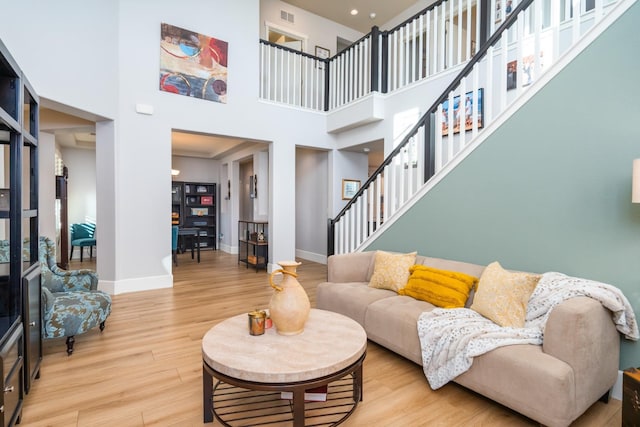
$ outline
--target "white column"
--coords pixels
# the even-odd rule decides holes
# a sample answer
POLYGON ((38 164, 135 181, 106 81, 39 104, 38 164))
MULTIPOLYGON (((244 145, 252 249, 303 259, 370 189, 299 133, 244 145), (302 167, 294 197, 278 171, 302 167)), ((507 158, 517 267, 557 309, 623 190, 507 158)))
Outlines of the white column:
POLYGON ((117 279, 116 260, 117 235, 116 228, 116 164, 115 141, 116 129, 113 121, 96 122, 96 158, 100 160, 96 162, 96 223, 101 225, 97 237, 97 252, 100 258, 97 264, 97 272, 100 279, 100 288, 110 293, 114 292, 115 283, 117 279))
POLYGON ((271 197, 269 212, 270 239, 269 246, 269 272, 279 267, 274 264, 280 261, 291 260, 295 259, 295 166, 295 144, 275 141, 269 145, 269 193, 271 197), (275 175, 273 171, 279 171, 275 175))

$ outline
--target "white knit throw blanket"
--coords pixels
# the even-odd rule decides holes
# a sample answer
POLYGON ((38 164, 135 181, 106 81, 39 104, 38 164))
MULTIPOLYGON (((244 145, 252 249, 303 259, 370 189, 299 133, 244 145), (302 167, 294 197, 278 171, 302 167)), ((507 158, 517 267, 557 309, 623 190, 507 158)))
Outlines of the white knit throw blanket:
POLYGON ((566 300, 580 295, 595 299, 612 312, 612 318, 618 331, 628 339, 637 340, 640 336, 633 309, 626 298, 619 289, 607 284, 568 276, 555 272, 544 273, 528 301, 525 328, 513 328, 501 327, 472 310, 464 308, 454 309, 437 309, 422 313, 418 320, 418 332, 422 349, 423 369, 432 389, 438 389, 470 368, 475 357, 502 346, 518 344, 542 344, 545 325, 553 307, 566 300))

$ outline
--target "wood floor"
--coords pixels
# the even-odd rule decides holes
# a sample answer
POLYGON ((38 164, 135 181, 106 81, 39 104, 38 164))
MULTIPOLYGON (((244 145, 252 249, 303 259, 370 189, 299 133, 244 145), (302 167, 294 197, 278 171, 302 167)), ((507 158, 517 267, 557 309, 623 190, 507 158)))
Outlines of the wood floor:
MULTIPOLYGON (((237 263, 237 257, 220 252, 203 251, 200 265, 185 254, 179 256, 179 266, 174 269, 174 288, 117 295, 113 297, 113 311, 102 334, 98 329, 77 337, 73 356, 67 356, 63 340, 46 340, 40 380, 35 381, 23 407, 22 426, 120 426, 183 426, 220 425, 202 423, 202 377, 201 338, 213 325, 230 316, 267 306, 272 292, 265 271, 257 272, 237 263)), ((532 426, 536 423, 455 384, 449 384, 435 392, 431 390, 419 366, 371 342, 364 365, 364 399, 344 426, 532 426)), ((621 402, 613 399, 609 404, 597 403, 573 425, 578 426, 619 426, 621 422, 621 402)), ((326 279, 326 266, 302 260, 298 280, 305 286, 314 307, 316 284, 326 279)), ((92 266, 86 259, 82 264, 75 262, 71 266, 92 266)), ((274 359, 264 363, 278 363, 274 359)))

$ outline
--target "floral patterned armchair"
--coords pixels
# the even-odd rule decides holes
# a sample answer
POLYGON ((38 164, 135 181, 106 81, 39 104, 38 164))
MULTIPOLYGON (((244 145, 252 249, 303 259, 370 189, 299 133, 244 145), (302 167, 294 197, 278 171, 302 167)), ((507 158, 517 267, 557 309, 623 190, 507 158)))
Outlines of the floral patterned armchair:
POLYGON ((43 321, 43 335, 44 339, 67 337, 67 354, 72 355, 76 335, 81 334, 99 325, 100 331, 104 330, 105 322, 111 311, 111 295, 97 289, 98 278, 94 271, 88 269, 72 270, 62 270, 56 264, 55 243, 47 237, 40 237, 39 244, 39 260, 41 264, 43 321))
MULTIPOLYGON (((94 271, 88 269, 68 270, 61 269, 56 265, 55 246, 53 241, 47 237, 39 237, 39 260, 41 264, 43 327, 43 339, 66 337, 67 353, 72 355, 75 336, 84 333, 98 325, 104 331, 105 322, 111 311, 111 297, 107 293, 97 290, 98 278, 94 271)), ((2 240, 0 244, 0 263, 9 262, 9 242, 2 240)), ((29 244, 25 241, 23 245, 23 259, 29 259, 29 244)))

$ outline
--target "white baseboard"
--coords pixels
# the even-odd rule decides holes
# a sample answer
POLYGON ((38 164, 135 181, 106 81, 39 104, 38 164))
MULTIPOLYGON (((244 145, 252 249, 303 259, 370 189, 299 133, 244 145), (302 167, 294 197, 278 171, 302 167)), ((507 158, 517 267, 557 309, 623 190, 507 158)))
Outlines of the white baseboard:
POLYGON ((224 252, 231 254, 238 254, 238 246, 233 246, 221 243, 219 243, 218 249, 224 252))
POLYGON ((168 288, 173 287, 173 275, 164 275, 162 276, 156 276, 122 280, 118 281, 114 281, 100 280, 98 286, 99 289, 113 295, 131 292, 145 291, 150 290, 168 288))
POLYGON ((299 258, 323 264, 327 264, 327 256, 322 254, 319 254, 301 250, 296 249, 296 258, 299 258))

